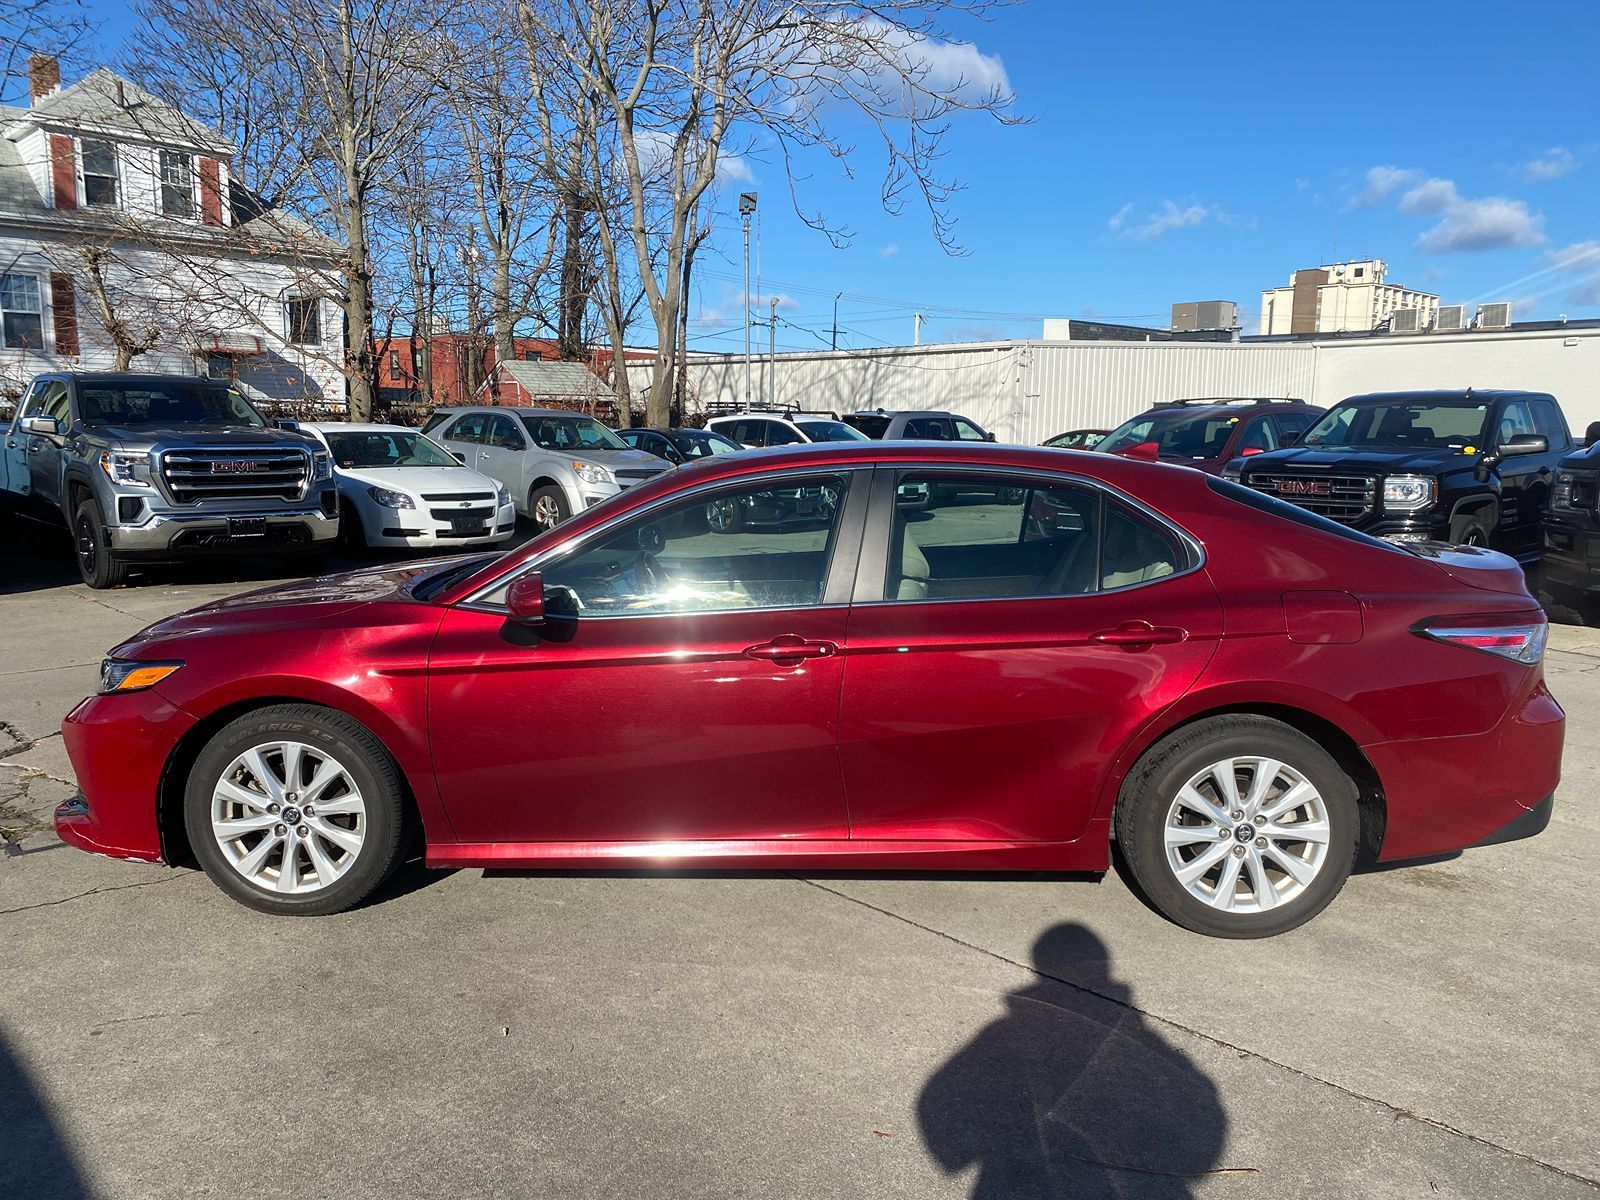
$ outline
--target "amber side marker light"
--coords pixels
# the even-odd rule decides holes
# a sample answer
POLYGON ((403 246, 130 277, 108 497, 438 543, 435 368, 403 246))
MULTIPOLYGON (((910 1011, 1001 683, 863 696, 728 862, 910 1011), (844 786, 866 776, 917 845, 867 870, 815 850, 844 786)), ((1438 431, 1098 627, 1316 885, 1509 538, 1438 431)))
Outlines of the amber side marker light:
POLYGON ((107 658, 102 661, 99 692, 103 694, 123 693, 144 690, 154 686, 182 667, 182 661, 148 662, 107 658))

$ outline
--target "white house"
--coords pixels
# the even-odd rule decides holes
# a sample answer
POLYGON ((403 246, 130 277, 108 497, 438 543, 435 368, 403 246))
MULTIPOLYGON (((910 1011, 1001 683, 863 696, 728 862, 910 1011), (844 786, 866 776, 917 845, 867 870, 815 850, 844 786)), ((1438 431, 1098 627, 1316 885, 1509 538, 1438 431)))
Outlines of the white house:
POLYGON ((286 212, 264 209, 231 175, 232 146, 219 135, 104 67, 63 89, 54 57, 30 59, 30 107, 0 106, 0 397, 14 396, 27 379, 42 369, 110 369, 135 346, 129 369, 199 374, 232 379, 252 400, 341 406, 345 401, 341 311, 326 295, 339 279, 340 247, 286 212))

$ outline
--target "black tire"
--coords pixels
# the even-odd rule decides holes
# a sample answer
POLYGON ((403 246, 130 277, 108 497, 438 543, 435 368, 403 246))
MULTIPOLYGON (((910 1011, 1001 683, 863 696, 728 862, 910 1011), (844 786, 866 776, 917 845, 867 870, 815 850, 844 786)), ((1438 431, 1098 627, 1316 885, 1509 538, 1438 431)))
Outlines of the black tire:
POLYGON ((114 559, 106 543, 104 524, 94 498, 86 496, 79 501, 74 512, 73 533, 75 556, 82 581, 92 589, 101 590, 121 586, 127 581, 129 570, 128 564, 114 559))
POLYGON ((745 516, 740 500, 736 497, 723 497, 706 503, 704 510, 707 526, 710 531, 721 534, 730 534, 738 532, 745 526, 745 516))
MULTIPOLYGON (((1318 743, 1283 722, 1260 716, 1240 714, 1203 719, 1170 734, 1143 755, 1124 782, 1115 812, 1115 830, 1125 862, 1144 897, 1165 917, 1186 928, 1209 936, 1240 939, 1268 937, 1299 927, 1327 907, 1345 883, 1353 867, 1359 839, 1359 809, 1356 785, 1318 743), (1199 898, 1178 878, 1165 844, 1168 815, 1182 788, 1212 764, 1257 756, 1277 760, 1309 783, 1320 796, 1327 815, 1328 837, 1325 854, 1311 879, 1287 899, 1266 911, 1226 912, 1199 898)), ((1249 853, 1261 841, 1229 835, 1229 855, 1251 863, 1267 859, 1249 853)), ((1261 896, 1261 892, 1242 865, 1232 895, 1261 896)), ((1274 865, 1278 886, 1291 883, 1287 874, 1274 865)), ((1231 832, 1251 828, 1248 813, 1231 832)), ((1194 862, 1205 853, 1198 851, 1184 861, 1194 862)), ((1204 889, 1211 871, 1196 882, 1204 889)), ((1218 872, 1229 859, 1225 856, 1217 861, 1218 872)))
POLYGON ((528 515, 538 532, 542 533, 566 521, 572 515, 565 493, 559 486, 548 485, 531 490, 528 503, 528 515), (554 520, 547 516, 541 517, 541 510, 547 514, 553 514, 554 520))
MULTIPOLYGON (((198 756, 185 784, 184 817, 190 845, 202 868, 223 891, 246 906, 274 915, 328 915, 357 905, 390 877, 401 861, 411 825, 398 770, 385 749, 365 727, 345 714, 315 705, 287 704, 255 710, 218 730, 198 756), (334 881, 313 891, 284 895, 245 878, 224 853, 210 823, 213 792, 228 766, 251 748, 293 740, 338 761, 358 789, 364 806, 364 836, 352 862, 334 881)), ((308 870, 309 857, 300 859, 302 872, 308 870)), ((274 851, 281 864, 283 850, 274 851)))
POLYGON ((1450 540, 1453 545, 1489 548, 1490 530, 1481 517, 1470 515, 1452 519, 1450 531, 1450 540))
POLYGON ((338 539, 339 550, 347 557, 361 557, 369 551, 365 531, 357 506, 348 500, 341 500, 338 539))

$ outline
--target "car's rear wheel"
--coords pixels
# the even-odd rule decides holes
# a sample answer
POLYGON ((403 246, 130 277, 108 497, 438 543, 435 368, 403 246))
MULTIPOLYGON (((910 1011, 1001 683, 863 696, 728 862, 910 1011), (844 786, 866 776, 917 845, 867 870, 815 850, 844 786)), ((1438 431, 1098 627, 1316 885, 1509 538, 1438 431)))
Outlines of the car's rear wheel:
POLYGON ((113 558, 107 545, 104 524, 94 498, 85 496, 75 508, 73 529, 75 556, 82 580, 88 587, 99 590, 117 587, 126 582, 129 572, 128 565, 113 558))
POLYGON ((565 494, 560 487, 551 485, 532 490, 529 499, 529 513, 533 522, 541 533, 553 528, 568 519, 570 513, 565 494))
POLYGON ((1150 749, 1129 773, 1116 809, 1116 832, 1126 863, 1147 899, 1166 917, 1187 928, 1216 937, 1255 938, 1279 934, 1305 923, 1327 906, 1342 887, 1353 866, 1359 831, 1359 813, 1355 783, 1319 744, 1282 722, 1252 714, 1209 718, 1179 730, 1150 749))
POLYGON ((324 915, 356 905, 389 877, 400 861, 408 822, 398 773, 387 753, 367 729, 342 713, 310 705, 279 705, 250 712, 222 728, 201 751, 187 781, 184 817, 190 845, 204 870, 225 892, 254 909, 277 914, 324 915))

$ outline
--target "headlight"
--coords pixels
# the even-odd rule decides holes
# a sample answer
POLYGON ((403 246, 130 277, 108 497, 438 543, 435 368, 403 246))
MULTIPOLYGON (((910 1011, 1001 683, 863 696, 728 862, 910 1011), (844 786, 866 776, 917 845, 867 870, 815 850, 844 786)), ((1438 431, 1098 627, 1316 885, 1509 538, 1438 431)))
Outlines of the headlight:
POLYGON ((103 694, 124 693, 148 689, 174 673, 184 664, 180 661, 137 661, 106 658, 101 663, 99 692, 103 694))
POLYGON ((102 470, 114 483, 140 487, 152 487, 148 454, 105 451, 100 456, 99 462, 102 470))
POLYGON ((374 486, 368 488, 368 493, 375 503, 383 507, 394 509, 414 509, 416 505, 410 495, 400 492, 374 486))
POLYGON ((1573 479, 1568 473, 1559 470, 1555 473, 1551 499, 1552 507, 1571 508, 1573 499, 1573 479))
POLYGON ((573 471, 581 481, 594 485, 601 485, 610 484, 614 482, 611 472, 605 468, 596 464, 575 460, 571 464, 573 471))
POLYGON ((318 452, 313 455, 313 479, 318 482, 327 480, 332 478, 332 470, 331 457, 329 453, 318 452))
POLYGON ((1396 475, 1385 478, 1383 486, 1383 505, 1388 511, 1411 512, 1426 508, 1434 502, 1437 492, 1437 480, 1431 476, 1411 475, 1396 475))
POLYGON ((496 480, 495 482, 497 506, 503 506, 512 502, 508 488, 503 482, 496 480))
POLYGON ((1241 482, 1242 475, 1242 471, 1239 467, 1229 466, 1224 469, 1222 473, 1222 478, 1229 481, 1237 483, 1241 482))

